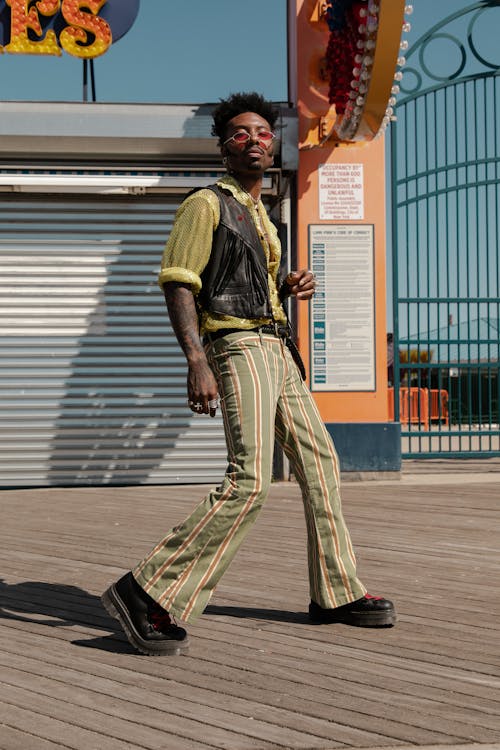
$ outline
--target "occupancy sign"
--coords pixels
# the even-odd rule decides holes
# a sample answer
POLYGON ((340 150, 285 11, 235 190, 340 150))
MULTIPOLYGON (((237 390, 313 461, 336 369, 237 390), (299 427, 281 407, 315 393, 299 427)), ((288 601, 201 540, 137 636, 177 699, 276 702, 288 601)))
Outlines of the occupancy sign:
POLYGON ((363 164, 341 163, 326 163, 319 166, 319 210, 321 220, 364 220, 364 183, 363 164))

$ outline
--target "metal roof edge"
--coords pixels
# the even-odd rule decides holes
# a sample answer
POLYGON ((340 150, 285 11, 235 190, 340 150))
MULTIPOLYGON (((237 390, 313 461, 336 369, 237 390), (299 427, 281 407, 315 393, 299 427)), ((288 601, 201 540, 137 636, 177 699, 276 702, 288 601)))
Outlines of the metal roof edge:
MULTIPOLYGON (((179 158, 185 155, 202 159, 220 159, 217 141, 211 134, 213 104, 129 104, 62 102, 0 102, 0 157, 39 157, 40 153, 64 155, 99 155, 131 157, 142 156, 179 158)), ((297 113, 285 104, 278 104, 281 112, 282 130, 287 142, 287 152, 293 154, 296 129, 293 125, 297 113)))

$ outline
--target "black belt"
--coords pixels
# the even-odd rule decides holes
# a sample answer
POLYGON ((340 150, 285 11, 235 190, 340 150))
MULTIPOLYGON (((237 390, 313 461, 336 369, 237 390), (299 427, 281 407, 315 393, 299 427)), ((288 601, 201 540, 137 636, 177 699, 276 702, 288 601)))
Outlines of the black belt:
POLYGON ((267 324, 251 329, 241 329, 235 328, 221 329, 217 331, 206 334, 203 338, 203 343, 207 344, 214 340, 233 333, 247 333, 245 332, 273 335, 286 341, 286 344, 290 351, 300 371, 303 380, 306 380, 306 374, 305 367, 298 349, 291 337, 289 326, 281 325, 275 322, 274 324, 267 324))
POLYGON ((247 329, 232 328, 222 329, 212 332, 207 333, 204 337, 204 342, 212 341, 233 333, 258 333, 276 336, 283 339, 289 338, 290 332, 287 326, 276 323, 274 324, 266 324, 255 328, 247 329))

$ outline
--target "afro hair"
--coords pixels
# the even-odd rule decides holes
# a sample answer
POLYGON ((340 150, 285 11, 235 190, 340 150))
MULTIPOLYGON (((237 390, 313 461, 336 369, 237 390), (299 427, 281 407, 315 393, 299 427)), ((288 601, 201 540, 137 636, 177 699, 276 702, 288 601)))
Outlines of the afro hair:
POLYGON ((267 121, 273 130, 279 115, 279 111, 274 107, 272 103, 264 99, 264 97, 256 92, 250 92, 246 93, 236 93, 232 94, 226 99, 222 99, 213 112, 213 118, 212 135, 219 137, 219 145, 225 138, 225 133, 228 122, 236 116, 246 112, 252 112, 257 114, 267 121))

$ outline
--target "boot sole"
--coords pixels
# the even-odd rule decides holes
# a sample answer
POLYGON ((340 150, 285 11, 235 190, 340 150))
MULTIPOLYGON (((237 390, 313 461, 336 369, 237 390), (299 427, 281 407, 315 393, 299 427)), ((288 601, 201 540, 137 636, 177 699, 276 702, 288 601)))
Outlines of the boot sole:
POLYGON ((171 640, 158 643, 153 643, 142 638, 136 629, 131 620, 127 610, 118 594, 114 584, 105 591, 101 597, 102 603, 109 615, 119 622, 129 642, 140 652, 148 656, 179 655, 187 654, 189 649, 189 642, 188 637, 181 641, 171 640))
POLYGON ((348 617, 336 619, 332 617, 315 617, 310 615, 310 621, 315 624, 344 624, 359 627, 387 628, 395 625, 397 619, 395 612, 383 612, 381 613, 359 614, 361 615, 352 614, 348 617))

